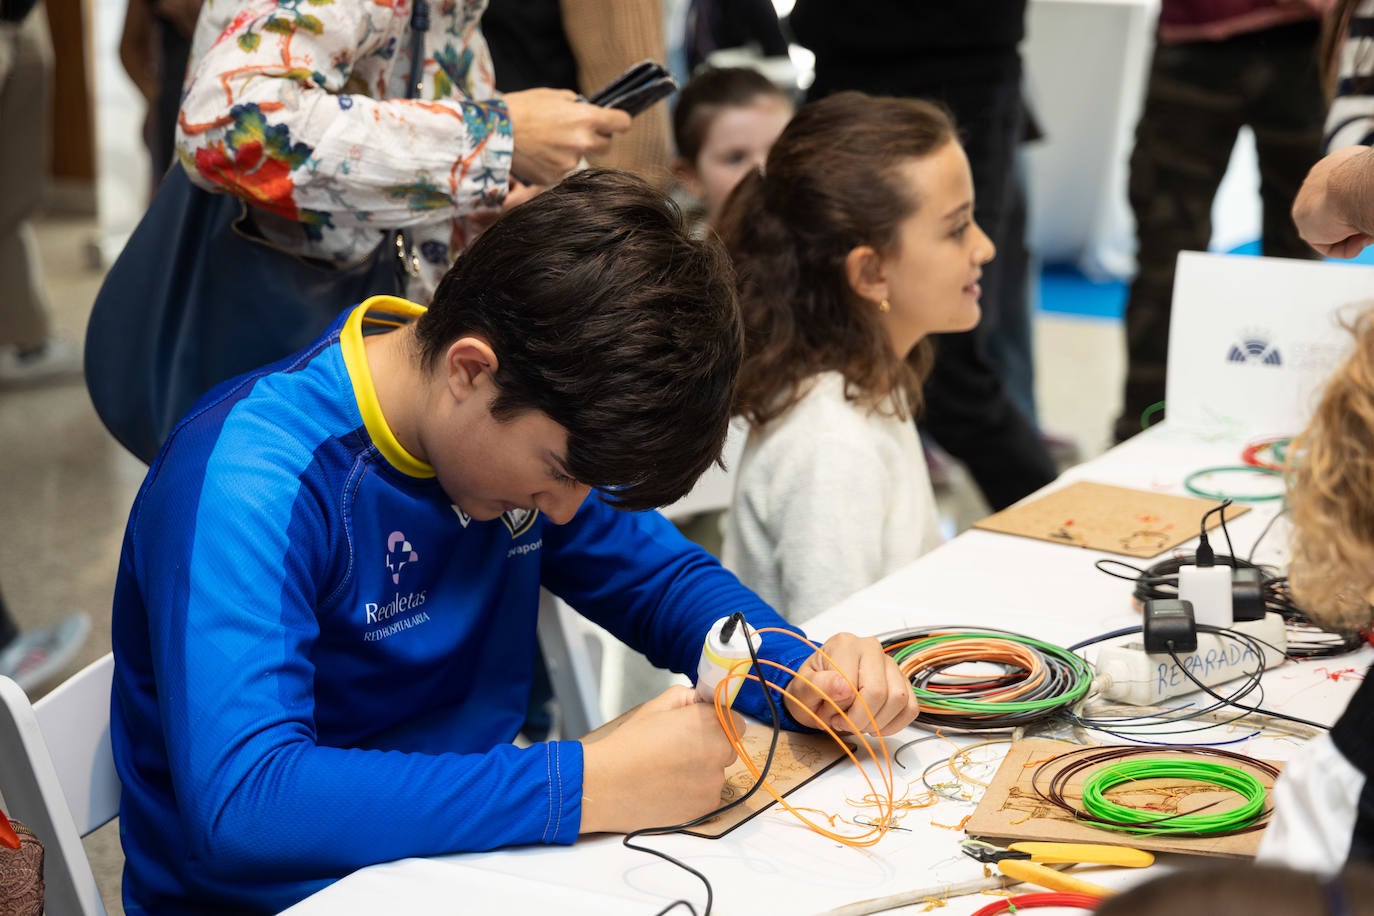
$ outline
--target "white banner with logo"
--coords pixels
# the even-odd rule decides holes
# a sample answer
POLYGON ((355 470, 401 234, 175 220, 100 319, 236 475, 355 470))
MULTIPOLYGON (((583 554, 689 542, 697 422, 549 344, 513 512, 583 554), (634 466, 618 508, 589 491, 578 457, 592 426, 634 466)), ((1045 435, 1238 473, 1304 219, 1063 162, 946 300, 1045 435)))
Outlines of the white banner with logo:
POLYGON ((1349 352, 1352 338, 1341 324, 1362 309, 1374 307, 1374 267, 1354 264, 1189 252, 1179 254, 1173 294, 1166 390, 1167 417, 1171 427, 1232 438, 1293 435, 1301 430, 1315 407, 1325 381, 1349 352))

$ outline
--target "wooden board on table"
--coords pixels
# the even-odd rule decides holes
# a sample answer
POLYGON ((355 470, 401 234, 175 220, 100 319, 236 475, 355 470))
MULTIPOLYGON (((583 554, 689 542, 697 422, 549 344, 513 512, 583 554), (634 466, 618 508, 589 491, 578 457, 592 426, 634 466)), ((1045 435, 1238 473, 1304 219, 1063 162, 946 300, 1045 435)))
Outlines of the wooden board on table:
MULTIPOLYGON (((1042 762, 1083 746, 1070 743, 1043 739, 1031 739, 1014 743, 964 829, 968 835, 1004 843, 1019 841, 1045 841, 1118 845, 1153 851, 1231 858, 1252 858, 1258 850, 1262 829, 1220 837, 1147 836, 1094 827, 1040 798, 1032 787, 1032 777, 1042 762)), ((1125 805, 1159 804, 1162 813, 1189 813, 1215 803, 1217 811, 1225 811, 1242 803, 1236 793, 1186 780, 1153 779, 1136 781, 1109 791, 1107 796, 1125 805)), ((1065 792, 1071 802, 1079 801, 1084 772, 1069 779, 1065 792)), ((1267 790, 1272 790, 1273 779, 1261 771, 1251 770, 1267 790)), ((1162 747, 1157 755, 1164 758, 1188 756, 1162 747)), ((1043 788, 1051 773, 1046 771, 1039 782, 1043 788)))
MULTIPOLYGON (((1164 494, 1085 481, 1080 481, 984 518, 974 524, 975 528, 1147 559, 1171 549, 1199 535, 1202 514, 1220 504, 1216 501, 1164 494)), ((1249 511, 1248 507, 1233 504, 1225 510, 1227 521, 1249 511)), ((1208 518, 1208 531, 1220 525, 1219 511, 1208 518)))
MULTIPOLYGON (((833 766, 847 755, 830 735, 784 731, 779 734, 776 751, 767 778, 776 791, 785 797, 833 766)), ((762 788, 742 804, 684 832, 711 839, 721 837, 774 804, 774 797, 762 788)), ((757 767, 761 769, 767 756, 773 732, 771 725, 743 717, 745 725, 740 739, 757 767)), ((738 759, 727 769, 720 804, 724 805, 747 793, 755 781, 743 759, 738 759)), ((587 739, 593 739, 613 729, 635 710, 631 710, 589 733, 587 739)))

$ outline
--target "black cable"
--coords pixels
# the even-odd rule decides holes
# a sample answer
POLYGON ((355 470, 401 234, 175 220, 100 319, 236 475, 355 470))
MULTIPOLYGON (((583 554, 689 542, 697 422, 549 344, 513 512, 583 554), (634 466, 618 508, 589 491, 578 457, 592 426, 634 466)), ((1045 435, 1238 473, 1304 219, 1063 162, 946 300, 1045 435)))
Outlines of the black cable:
POLYGON ((1135 626, 1112 631, 1089 638, 1066 648, 1069 652, 1076 652, 1087 647, 1115 638, 1143 633, 1143 627, 1135 626))
MULTIPOLYGON (((1270 566, 1254 562, 1254 558, 1260 544, 1270 533, 1278 519, 1290 510, 1284 508, 1269 519, 1251 547, 1248 556, 1243 559, 1236 556, 1227 528, 1225 513, 1221 514, 1221 526, 1227 541, 1229 556, 1215 556, 1213 560, 1240 569, 1258 569, 1261 574, 1261 595, 1266 611, 1278 613, 1284 618, 1289 645, 1284 654, 1291 659, 1327 658, 1350 653, 1361 647, 1366 641, 1361 634, 1321 627, 1294 601, 1286 577, 1270 566)), ((1119 559, 1105 558, 1095 561, 1095 567, 1104 574, 1135 583, 1133 598, 1141 604, 1150 600, 1177 598, 1178 571, 1181 566, 1198 564, 1197 554, 1177 554, 1143 569, 1119 559), (1128 570, 1130 574, 1121 573, 1118 568, 1128 570)), ((1090 640, 1070 650, 1072 651, 1094 642, 1090 640)), ((1208 516, 1223 507, 1208 510, 1208 516)))
MULTIPOLYGON (((667 853, 630 842, 641 836, 662 835, 684 831, 720 815, 741 805, 750 798, 763 786, 772 765, 781 730, 781 718, 778 708, 766 681, 753 644, 746 629, 745 642, 749 650, 752 668, 757 675, 770 711, 773 733, 767 754, 758 778, 747 792, 728 803, 689 821, 671 826, 643 828, 627 833, 621 843, 627 848, 657 856, 697 877, 706 888, 707 898, 702 916, 710 916, 713 904, 713 889, 709 880, 703 873, 667 853)), ((674 901, 654 916, 663 916, 680 905, 686 906, 689 912, 696 916, 697 912, 689 900, 680 899, 674 901)), ((729 619, 735 625, 748 624, 741 612, 735 612, 729 619)))
POLYGON ((1234 547, 1232 543, 1226 523, 1226 516, 1224 510, 1232 504, 1232 499, 1225 499, 1219 508, 1221 512, 1219 521, 1221 529, 1227 544, 1229 564, 1233 569, 1237 568, 1237 562, 1234 547))
MULTIPOLYGON (((1290 645, 1285 654, 1292 659, 1326 658, 1350 653, 1365 644, 1361 634, 1319 627, 1294 600, 1286 576, 1276 574, 1272 567, 1248 559, 1220 556, 1216 560, 1241 569, 1254 568, 1261 572, 1261 594, 1266 611, 1280 614, 1284 618, 1290 645), (1310 639, 1314 634, 1323 638, 1316 640, 1310 639)), ((1118 559, 1103 558, 1094 562, 1099 571, 1116 578, 1134 582, 1133 598, 1143 605, 1145 601, 1177 598, 1177 572, 1180 567, 1195 563, 1193 556, 1184 554, 1168 558, 1143 569, 1118 559), (1117 567, 1129 571, 1130 575, 1117 571, 1117 567)), ((1071 652, 1097 641, 1098 637, 1071 648, 1071 652)))
MULTIPOLYGON (((1267 641, 1246 633, 1199 623, 1196 628, 1200 632, 1207 632, 1239 642, 1258 659, 1258 669, 1247 674, 1245 683, 1227 698, 1219 695, 1193 675, 1174 650, 1170 647, 1169 654, 1180 670, 1192 681, 1217 702, 1213 706, 1185 718, 1189 718, 1224 705, 1251 712, 1286 719, 1324 729, 1328 727, 1284 714, 1239 703, 1240 699, 1259 687, 1261 675, 1265 669, 1263 647, 1267 646, 1277 654, 1285 654, 1282 650, 1267 641)), ((1141 633, 1144 628, 1125 628, 1088 639, 1072 647, 1072 651, 1113 638, 1141 633)))
MULTIPOLYGON (((1268 712, 1245 706, 1237 702, 1258 690, 1261 703, 1264 695, 1262 677, 1265 667, 1262 645, 1266 645, 1279 654, 1283 654, 1279 649, 1265 641, 1245 633, 1199 624, 1198 631, 1211 633, 1238 642, 1258 660, 1257 668, 1243 675, 1244 681, 1226 697, 1207 690, 1216 702, 1186 712, 1187 707, 1181 707, 1176 715, 1164 714, 1122 717, 1083 716, 1069 711, 1064 711, 1064 717, 1080 726, 1130 740, 1141 740, 1121 733, 1124 731, 1142 731, 1149 729, 1152 733, 1183 734, 1211 729, 1239 721, 1252 711, 1268 712), (1246 710, 1232 719, 1192 729, 1166 729, 1162 727, 1196 719, 1229 706, 1233 708, 1246 710)), ((1070 652, 1111 639, 1143 633, 1142 627, 1130 627, 1099 635, 1083 641, 1072 647, 1070 652)), ((1175 663, 1191 679, 1197 682, 1178 657, 1173 655, 1175 663)))
POLYGON ((1273 515, 1266 524, 1252 545, 1247 561, 1252 562, 1259 545, 1270 532, 1277 520, 1290 510, 1286 506, 1273 515))
MULTIPOLYGON (((1227 499, 1215 507, 1204 512, 1200 522, 1200 532, 1198 544, 1195 554, 1195 562, 1198 567, 1212 567, 1215 563, 1215 557, 1214 552, 1210 545, 1207 535, 1207 517, 1216 512, 1221 512, 1223 529, 1225 531, 1224 520, 1224 510, 1231 504, 1231 500, 1227 499)), ((1227 534, 1228 547, 1229 549, 1229 534, 1227 534)), ((1231 564, 1234 565, 1234 558, 1231 564)))
MULTIPOLYGON (((1257 659, 1256 669, 1245 674, 1245 681, 1229 695, 1222 696, 1200 682, 1176 654, 1171 653, 1175 665, 1215 701, 1211 705, 1173 715, 1163 714, 1134 717, 1093 717, 1065 711, 1065 717, 1079 725, 1129 740, 1140 740, 1137 736, 1123 735, 1123 731, 1144 731, 1148 729, 1169 735, 1183 735, 1237 722, 1251 713, 1258 713, 1321 728, 1325 726, 1266 709, 1262 706, 1249 706, 1238 701, 1259 690, 1260 703, 1264 703, 1264 649, 1264 644, 1280 656, 1284 653, 1275 645, 1252 634, 1201 624, 1197 629, 1205 633, 1213 633, 1241 644, 1257 659), (1192 729, 1164 729, 1160 727, 1196 719, 1225 707, 1243 711, 1236 718, 1192 729)), ((1071 647, 1072 651, 1122 636, 1134 636, 1143 630, 1137 626, 1100 634, 1071 647)))
POLYGON ((1267 610, 1280 614, 1284 619, 1289 642, 1288 657, 1298 659, 1325 658, 1354 652, 1365 644, 1365 637, 1358 632, 1328 629, 1317 625, 1293 598, 1288 576, 1273 576, 1265 579, 1262 584, 1264 602, 1267 610))
MULTIPOLYGON (((1327 732, 1330 726, 1299 717, 1258 707, 1251 706, 1221 697, 1188 670, 1174 650, 1170 640, 1168 652, 1183 673, 1204 692, 1218 700, 1239 709, 1312 727, 1327 732)), ((1222 633, 1226 633, 1248 639, 1247 635, 1217 628, 1200 625, 1198 630, 1222 633)), ((1263 665, 1263 656, 1261 648, 1259 652, 1261 669, 1263 665)))
MULTIPOLYGON (((1181 567, 1189 565, 1199 565, 1195 554, 1177 554, 1142 569, 1120 560, 1104 558, 1096 561, 1095 565, 1098 570, 1114 577, 1136 582, 1132 597, 1143 604, 1147 600, 1172 599, 1178 597, 1178 572, 1181 567), (1119 566, 1138 573, 1133 579, 1104 567, 1119 566)), ((1260 570, 1262 576, 1271 574, 1270 568, 1232 555, 1214 555, 1214 562, 1240 569, 1254 568, 1260 570)))

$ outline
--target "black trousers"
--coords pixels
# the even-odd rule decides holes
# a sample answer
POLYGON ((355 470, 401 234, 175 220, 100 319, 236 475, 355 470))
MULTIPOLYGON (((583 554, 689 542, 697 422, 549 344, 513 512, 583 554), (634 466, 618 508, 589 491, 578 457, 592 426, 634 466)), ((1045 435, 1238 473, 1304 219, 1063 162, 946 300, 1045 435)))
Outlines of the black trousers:
POLYGON ((1156 46, 1130 164, 1129 195, 1137 226, 1138 268, 1126 306, 1127 367, 1122 410, 1113 430, 1118 442, 1140 432, 1142 412, 1165 397, 1166 364, 1176 260, 1180 251, 1206 251, 1212 232, 1211 211, 1216 191, 1227 169, 1238 132, 1246 124, 1254 131, 1259 164, 1263 255, 1309 259, 1317 256, 1300 238, 1290 216, 1291 205, 1310 166, 1318 160, 1326 108, 1316 64, 1317 23, 1312 20, 1218 41, 1156 46))
POLYGON ((935 337, 936 362, 925 388, 926 403, 922 426, 940 446, 965 464, 993 510, 1004 508, 1053 480, 1058 470, 1037 428, 1007 394, 1002 373, 989 352, 988 339, 1004 313, 1019 314, 1026 309, 1025 261, 1015 256, 1024 239, 1025 209, 1015 205, 1015 156, 1023 135, 1025 117, 1018 65, 995 68, 982 79, 939 80, 915 78, 912 72, 849 69, 828 74, 818 71, 811 98, 850 88, 875 94, 925 98, 942 104, 953 114, 970 163, 975 190, 975 219, 1000 251, 983 269, 982 321, 974 330, 935 337), (1003 270, 1021 270, 1020 281, 1003 278, 1003 270))

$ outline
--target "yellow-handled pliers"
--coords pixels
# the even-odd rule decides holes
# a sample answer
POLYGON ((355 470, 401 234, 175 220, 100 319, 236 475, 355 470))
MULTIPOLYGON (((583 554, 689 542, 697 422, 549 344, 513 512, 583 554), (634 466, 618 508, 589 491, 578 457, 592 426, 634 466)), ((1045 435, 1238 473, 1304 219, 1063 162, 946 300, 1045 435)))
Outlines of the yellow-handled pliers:
POLYGON ((1109 889, 1055 869, 1047 868, 1045 864, 1096 864, 1127 867, 1143 867, 1153 864, 1154 856, 1148 852, 1131 848, 1098 844, 1039 842, 1016 842, 1007 847, 1001 847, 975 839, 966 839, 960 844, 964 853, 984 863, 995 863, 1005 876, 1053 890, 1109 896, 1114 892, 1109 889))

